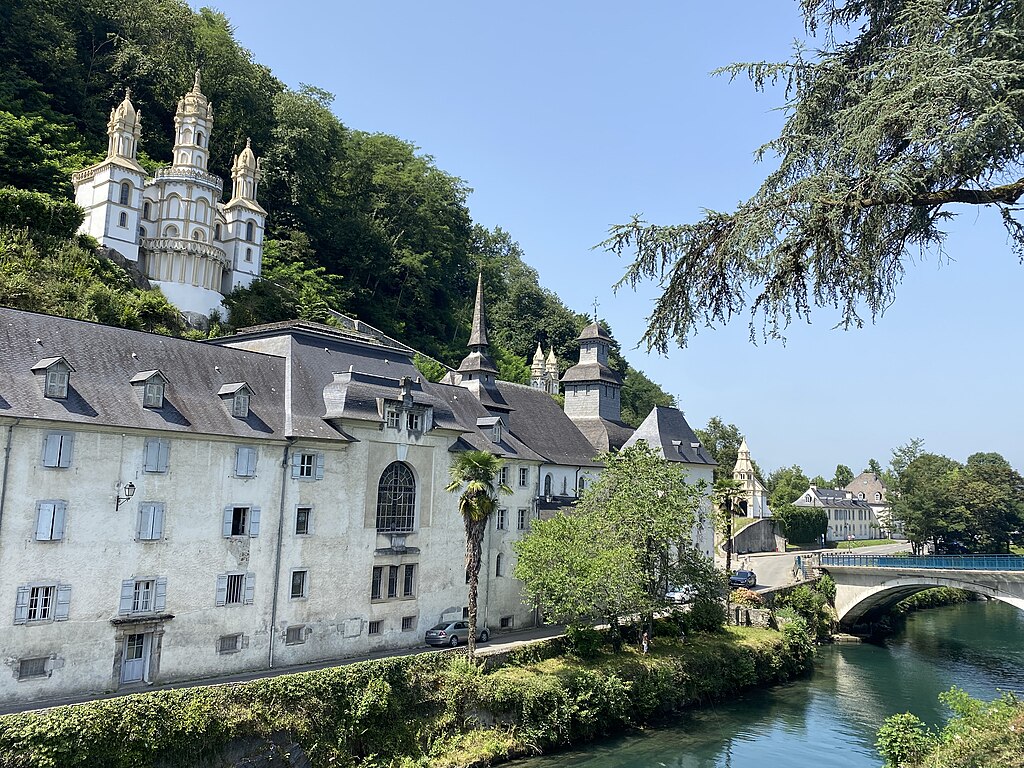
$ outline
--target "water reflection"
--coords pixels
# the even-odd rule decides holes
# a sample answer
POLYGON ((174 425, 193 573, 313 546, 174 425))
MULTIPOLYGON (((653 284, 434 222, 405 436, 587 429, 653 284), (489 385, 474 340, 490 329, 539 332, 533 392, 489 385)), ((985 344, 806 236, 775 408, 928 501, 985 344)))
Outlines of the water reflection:
POLYGON ((726 704, 686 714, 670 727, 599 744, 582 751, 514 763, 517 768, 755 768, 776 764, 792 768, 878 768, 880 761, 874 746, 876 730, 888 715, 910 710, 930 724, 940 724, 945 716, 936 695, 956 684, 976 696, 991 698, 1000 690, 1024 693, 1024 613, 1004 604, 992 602, 969 604, 921 612, 908 618, 905 632, 885 646, 843 645, 821 649, 814 677, 784 686, 746 694, 726 704))

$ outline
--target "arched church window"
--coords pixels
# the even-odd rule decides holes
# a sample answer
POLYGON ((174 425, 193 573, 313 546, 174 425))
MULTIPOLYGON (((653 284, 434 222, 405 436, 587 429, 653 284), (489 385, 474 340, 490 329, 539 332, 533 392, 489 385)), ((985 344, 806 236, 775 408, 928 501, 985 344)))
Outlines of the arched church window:
POLYGON ((503 553, 498 553, 496 557, 495 574, 496 577, 503 577, 503 553))
POLYGON ((178 228, 174 225, 169 225, 164 229, 163 236, 170 238, 175 238, 179 236, 179 232, 178 228))
POLYGON ((127 218, 127 213, 122 211, 119 215, 119 227, 127 228, 128 223, 127 218))
POLYGON ((219 223, 215 225, 214 235, 214 239, 219 241, 221 238, 221 226, 219 223))
POLYGON ((253 260, 253 253, 252 248, 246 248, 245 261, 251 263, 253 260))
POLYGON ((250 221, 246 223, 246 235, 245 239, 250 242, 254 241, 255 231, 255 227, 254 222, 250 221))
POLYGON ((376 516, 376 527, 378 532, 413 532, 415 518, 415 501, 416 489, 414 475, 406 463, 396 461, 386 467, 379 480, 376 516))
POLYGON ((144 203, 143 212, 143 217, 149 221, 152 217, 152 208, 151 203, 147 201, 144 203))
POLYGON ((199 229, 195 229, 192 234, 192 240, 200 242, 205 242, 205 236, 203 232, 199 229))
POLYGON ((204 134, 200 131, 196 133, 196 145, 200 147, 204 146, 204 134))
POLYGON ((544 482, 544 496, 552 496, 552 489, 553 479, 551 474, 546 474, 544 482))
POLYGON ((120 184, 119 197, 119 204, 124 205, 128 205, 130 202, 130 198, 132 187, 129 181, 125 181, 120 184))
POLYGON ((140 226, 138 229, 138 233, 140 238, 145 238, 148 236, 144 227, 140 226))

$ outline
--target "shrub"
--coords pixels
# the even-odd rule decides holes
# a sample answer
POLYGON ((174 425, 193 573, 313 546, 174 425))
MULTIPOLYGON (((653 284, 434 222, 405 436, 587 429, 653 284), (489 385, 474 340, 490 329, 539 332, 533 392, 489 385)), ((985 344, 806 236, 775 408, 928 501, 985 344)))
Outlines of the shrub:
POLYGON ((64 239, 71 238, 84 219, 84 210, 69 200, 56 198, 41 192, 36 192, 8 187, 0 187, 0 227, 9 227, 17 229, 27 229, 33 238, 51 238, 64 239))
POLYGON ((814 589, 823 596, 830 603, 834 604, 836 593, 836 585, 834 579, 827 573, 821 576, 814 585, 814 589))
POLYGON ((910 712, 889 716, 879 730, 876 745, 888 768, 901 768, 918 763, 930 750, 933 745, 933 739, 922 721, 910 712))
POLYGON ((566 629, 567 642, 566 646, 569 653, 581 659, 593 659, 599 654, 604 642, 602 634, 590 626, 577 627, 571 626, 566 629))
POLYGON ((763 597, 758 593, 746 588, 738 588, 731 593, 730 598, 730 602, 737 605, 750 608, 759 608, 764 606, 765 602, 763 597))
POLYGON ((690 611, 686 614, 687 618, 686 627, 687 631, 700 631, 719 632, 723 631, 727 616, 726 608, 720 600, 699 597, 692 603, 690 611))

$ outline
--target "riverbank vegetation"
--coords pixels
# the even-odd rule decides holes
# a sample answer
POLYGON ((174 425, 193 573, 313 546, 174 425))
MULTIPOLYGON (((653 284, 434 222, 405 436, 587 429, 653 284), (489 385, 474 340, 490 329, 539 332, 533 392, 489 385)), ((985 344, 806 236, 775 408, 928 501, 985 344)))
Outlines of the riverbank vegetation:
POLYGON ((940 700, 952 713, 951 719, 939 730, 928 729, 922 721, 911 713, 898 714, 888 718, 879 732, 877 745, 887 768, 1020 768, 1024 765, 1024 704, 1010 693, 990 702, 973 699, 962 690, 955 688, 940 695, 940 700))
POLYGON ((423 766, 484 766, 513 757, 544 752, 666 720, 686 708, 729 697, 739 690, 785 681, 809 671, 813 650, 805 634, 792 627, 785 632, 740 628, 689 634, 681 641, 676 624, 659 623, 647 655, 631 644, 618 651, 600 641, 586 659, 567 651, 563 639, 547 641, 473 665, 460 651, 379 660, 232 685, 152 692, 37 712, 0 717, 0 763, 7 768, 192 768, 198 765, 237 765, 250 756, 307 758, 312 765, 372 768, 423 766))

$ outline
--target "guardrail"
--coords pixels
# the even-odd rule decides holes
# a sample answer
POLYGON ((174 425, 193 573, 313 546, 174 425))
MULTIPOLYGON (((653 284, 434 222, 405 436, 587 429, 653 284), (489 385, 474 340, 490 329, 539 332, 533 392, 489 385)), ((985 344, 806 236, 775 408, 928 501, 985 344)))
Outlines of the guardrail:
POLYGON ((1009 555, 896 556, 831 554, 822 553, 820 557, 821 567, 848 567, 955 570, 982 571, 1024 571, 1024 557, 1009 555))

